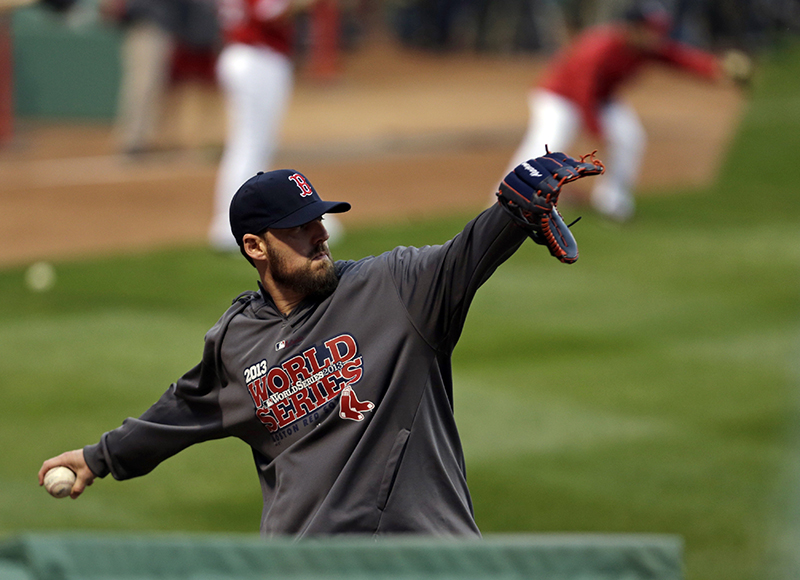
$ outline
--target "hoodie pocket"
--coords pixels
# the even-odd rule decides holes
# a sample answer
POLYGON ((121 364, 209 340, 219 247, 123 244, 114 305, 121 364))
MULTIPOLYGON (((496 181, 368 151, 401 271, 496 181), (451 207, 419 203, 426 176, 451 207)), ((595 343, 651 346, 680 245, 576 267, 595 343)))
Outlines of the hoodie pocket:
POLYGON ((396 478, 405 450, 410 431, 406 429, 402 429, 397 435, 389 455, 380 486, 377 501, 377 506, 381 511, 384 509, 391 491, 394 485, 396 478))

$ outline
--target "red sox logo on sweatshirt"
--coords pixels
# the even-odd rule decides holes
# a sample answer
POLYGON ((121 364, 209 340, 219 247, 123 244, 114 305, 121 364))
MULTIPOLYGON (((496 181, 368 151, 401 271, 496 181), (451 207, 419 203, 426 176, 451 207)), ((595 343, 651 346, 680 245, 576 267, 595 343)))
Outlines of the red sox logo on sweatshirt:
POLYGON ((244 369, 245 383, 255 405, 257 416, 270 432, 274 433, 307 416, 339 396, 339 416, 344 420, 363 421, 365 412, 375 409, 372 402, 359 400, 352 388, 363 376, 363 362, 355 339, 350 334, 341 334, 324 342, 321 346, 316 345, 271 367, 265 359, 244 369))

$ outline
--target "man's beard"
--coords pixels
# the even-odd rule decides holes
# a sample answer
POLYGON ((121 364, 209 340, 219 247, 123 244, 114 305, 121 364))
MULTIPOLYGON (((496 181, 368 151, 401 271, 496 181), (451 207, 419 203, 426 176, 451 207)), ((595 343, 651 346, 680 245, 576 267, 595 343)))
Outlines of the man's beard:
POLYGON ((324 243, 317 246, 308 258, 308 260, 304 266, 294 271, 290 271, 287 266, 287 262, 284 257, 274 250, 273 246, 267 243, 267 252, 271 276, 275 282, 305 296, 320 299, 327 297, 338 287, 338 279, 333 262, 329 259, 321 262, 323 268, 313 268, 314 264, 310 258, 324 251, 327 255, 327 249, 324 243))

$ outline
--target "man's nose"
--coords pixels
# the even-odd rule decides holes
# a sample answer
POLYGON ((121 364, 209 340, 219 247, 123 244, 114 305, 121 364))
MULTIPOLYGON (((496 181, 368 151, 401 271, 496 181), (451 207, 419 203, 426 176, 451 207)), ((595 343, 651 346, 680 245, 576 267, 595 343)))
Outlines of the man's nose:
POLYGON ((329 239, 329 235, 326 229, 322 220, 315 220, 312 231, 312 240, 315 244, 327 241, 329 239))

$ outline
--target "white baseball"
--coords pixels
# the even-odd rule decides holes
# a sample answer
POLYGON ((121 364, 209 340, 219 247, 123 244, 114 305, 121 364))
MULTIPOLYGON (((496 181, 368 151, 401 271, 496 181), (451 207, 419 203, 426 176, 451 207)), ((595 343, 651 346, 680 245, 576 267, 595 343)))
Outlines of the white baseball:
POLYGON ((56 281, 56 273, 55 269, 50 263, 41 261, 33 264, 25 271, 25 282, 28 288, 34 292, 45 292, 51 289, 54 285, 56 281))
POLYGON ((44 478, 44 487, 53 497, 62 498, 69 496, 76 479, 76 475, 71 469, 62 466, 58 466, 47 471, 44 478))

